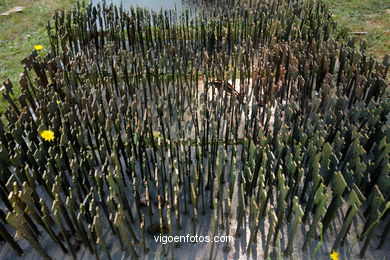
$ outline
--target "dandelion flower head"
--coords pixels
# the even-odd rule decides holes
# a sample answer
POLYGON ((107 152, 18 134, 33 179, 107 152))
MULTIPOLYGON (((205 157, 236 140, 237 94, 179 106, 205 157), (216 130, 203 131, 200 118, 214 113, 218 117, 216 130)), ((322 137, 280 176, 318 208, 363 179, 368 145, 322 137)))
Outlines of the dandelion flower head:
POLYGON ((50 130, 45 130, 41 132, 40 136, 46 141, 52 141, 54 138, 54 132, 50 130))
POLYGON ((43 46, 41 45, 36 45, 35 44, 34 49, 38 51, 43 49, 43 46))
POLYGON ((334 249, 330 255, 330 259, 333 260, 339 260, 339 253, 336 251, 334 249))

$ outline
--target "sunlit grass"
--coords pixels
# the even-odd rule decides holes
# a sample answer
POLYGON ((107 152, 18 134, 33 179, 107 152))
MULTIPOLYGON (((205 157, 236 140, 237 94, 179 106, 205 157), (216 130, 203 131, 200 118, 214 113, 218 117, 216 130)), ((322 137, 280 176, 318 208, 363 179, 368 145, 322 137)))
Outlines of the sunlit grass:
POLYGON ((367 42, 368 52, 378 59, 381 60, 386 54, 390 54, 390 1, 386 0, 326 0, 321 0, 328 4, 330 10, 339 26, 340 30, 346 29, 348 33, 365 33, 357 35, 355 34, 350 34, 351 37, 358 37, 367 42))
MULTIPOLYGON (((0 85, 9 78, 15 86, 15 97, 21 92, 16 85, 23 68, 20 61, 31 53, 34 49, 34 45, 43 45, 42 53, 49 46, 46 34, 46 28, 47 22, 51 17, 55 10, 62 8, 69 9, 76 0, 37 0, 33 1, 27 0, 0 0, 0 13, 6 11, 15 6, 22 6, 27 7, 20 13, 13 13, 7 16, 0 16, 0 85)), ((0 94, 0 113, 4 110, 7 105, 0 94)))

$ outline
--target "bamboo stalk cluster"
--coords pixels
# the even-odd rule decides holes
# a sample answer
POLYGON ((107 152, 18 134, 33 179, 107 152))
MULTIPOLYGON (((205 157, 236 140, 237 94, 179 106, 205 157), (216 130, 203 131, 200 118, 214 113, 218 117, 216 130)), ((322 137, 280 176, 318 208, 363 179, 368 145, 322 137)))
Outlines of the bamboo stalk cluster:
MULTIPOLYGON (((114 6, 78 6, 69 13, 59 12, 47 26, 51 47, 50 52, 44 57, 36 51, 22 61, 26 68, 19 81, 22 91, 17 103, 12 100, 12 83, 6 81, 4 97, 11 104, 0 122, 0 186, 1 206, 0 236, 20 255, 24 253, 14 236, 15 230, 46 259, 50 258, 41 241, 41 237, 48 237, 62 252, 75 256, 81 245, 97 258, 111 259, 109 233, 133 259, 148 253, 151 242, 150 233, 180 234, 189 218, 195 235, 201 224, 198 219, 205 214, 214 228, 237 237, 250 232, 246 250, 249 255, 259 239, 260 226, 268 222, 264 252, 265 258, 271 254, 272 245, 280 245, 282 230, 289 224, 291 231, 282 249, 285 256, 292 255, 295 234, 301 224, 308 224, 302 250, 324 235, 331 235, 334 251, 345 243, 353 221, 362 222, 363 226, 356 238, 363 244, 359 256, 363 257, 372 238, 378 234, 377 248, 381 248, 388 237, 390 226, 388 210, 390 206, 389 84, 386 80, 389 68, 388 57, 381 64, 366 55, 364 47, 351 40, 340 40, 330 15, 321 3, 298 3, 287 1, 243 1, 238 5, 232 1, 221 1, 216 5, 180 11, 164 11, 153 13, 143 9, 124 10, 114 6), (54 132, 54 140, 49 142, 39 137, 40 132, 48 129, 54 132), (338 221, 340 226, 331 232, 330 225, 338 221), (345 213, 342 221, 337 220, 337 212, 345 213), (229 225, 234 218, 238 223, 234 226, 229 225)), ((173 258, 175 245, 170 245, 165 252, 173 258)), ((235 245, 226 244, 228 250, 235 245)))

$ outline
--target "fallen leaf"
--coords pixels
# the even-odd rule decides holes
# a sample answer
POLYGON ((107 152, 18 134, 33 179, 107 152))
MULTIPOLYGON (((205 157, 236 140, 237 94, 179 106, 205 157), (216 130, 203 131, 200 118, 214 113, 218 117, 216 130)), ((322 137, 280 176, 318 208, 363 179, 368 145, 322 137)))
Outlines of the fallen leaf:
POLYGON ((14 7, 7 11, 0 14, 0 16, 6 16, 12 13, 21 12, 22 12, 23 8, 24 9, 26 8, 22 6, 14 6, 14 7))

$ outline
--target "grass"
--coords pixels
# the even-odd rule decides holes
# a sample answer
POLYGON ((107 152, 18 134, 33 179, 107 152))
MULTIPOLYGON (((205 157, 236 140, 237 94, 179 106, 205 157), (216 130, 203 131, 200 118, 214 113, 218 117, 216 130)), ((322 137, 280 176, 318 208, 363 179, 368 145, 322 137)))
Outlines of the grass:
POLYGON ((349 33, 351 37, 359 37, 367 43, 368 52, 381 61, 386 54, 390 54, 390 0, 322 0, 323 2, 327 3, 332 14, 335 20, 338 24, 340 30, 345 30, 349 33), (362 35, 350 34, 356 32, 363 32, 367 34, 362 35))
MULTIPOLYGON (((76 1, 72 0, 0 0, 0 14, 15 6, 22 6, 27 7, 20 13, 13 13, 7 16, 0 16, 0 85, 9 78, 15 86, 18 82, 19 76, 23 69, 20 61, 31 53, 34 45, 41 44, 45 48, 40 52, 44 52, 48 45, 48 40, 46 34, 46 26, 48 21, 56 10, 63 8, 69 9, 76 1)), ((7 105, 1 94, 0 101, 0 113, 4 110, 7 105)), ((19 96, 20 89, 15 87, 15 96, 19 96)))
MULTIPOLYGON (((42 44, 44 48, 41 52, 45 52, 45 50, 48 46, 48 40, 46 34, 46 24, 56 9, 64 8, 69 9, 77 0, 0 0, 0 14, 14 6, 23 6, 27 8, 21 13, 14 13, 8 16, 0 16, 0 84, 9 78, 16 86, 20 73, 24 70, 20 62, 25 57, 33 50, 33 46, 37 44, 42 44)), ((364 35, 358 36, 367 42, 368 52, 381 60, 386 54, 390 54, 390 1, 386 0, 321 0, 329 5, 330 10, 334 16, 334 19, 338 22, 340 30, 346 30, 350 32, 368 32, 364 35)), ((7 106, 1 95, 0 100, 0 114, 7 106)), ((20 91, 19 88, 15 87, 15 96, 19 95, 20 91)))

